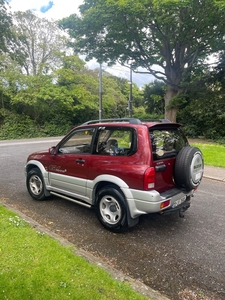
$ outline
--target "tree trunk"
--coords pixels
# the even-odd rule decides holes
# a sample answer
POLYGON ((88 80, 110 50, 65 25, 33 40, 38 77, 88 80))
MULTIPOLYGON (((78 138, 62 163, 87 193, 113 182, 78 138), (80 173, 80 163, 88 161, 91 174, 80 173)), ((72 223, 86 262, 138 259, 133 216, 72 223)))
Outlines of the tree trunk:
POLYGON ((178 110, 178 107, 174 105, 171 104, 171 100, 180 93, 179 89, 170 85, 167 85, 166 92, 164 97, 165 103, 165 119, 167 119, 171 121, 172 122, 176 122, 176 118, 178 110))
POLYGON ((170 120, 172 122, 176 122, 176 119, 178 108, 169 108, 171 109, 166 109, 165 112, 165 119, 170 120))

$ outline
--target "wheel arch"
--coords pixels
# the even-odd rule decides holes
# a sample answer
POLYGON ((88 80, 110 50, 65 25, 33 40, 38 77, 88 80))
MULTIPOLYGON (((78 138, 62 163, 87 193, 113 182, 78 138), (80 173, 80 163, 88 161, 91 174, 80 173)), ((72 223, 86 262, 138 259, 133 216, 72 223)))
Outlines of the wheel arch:
POLYGON ((120 187, 116 184, 112 182, 108 181, 100 181, 102 182, 98 182, 94 188, 93 193, 93 202, 94 206, 96 202, 96 197, 98 193, 102 188, 106 186, 110 186, 116 189, 120 192, 121 192, 125 200, 126 200, 126 198, 123 192, 120 187))
POLYGON ((91 188, 92 190, 92 204, 95 205, 96 199, 96 197, 98 193, 104 186, 109 185, 113 186, 115 188, 122 193, 123 196, 126 201, 127 195, 123 192, 125 191, 123 190, 128 188, 128 186, 124 181, 117 177, 112 175, 104 175, 104 174, 97 177, 96 177, 94 181, 88 183, 88 188, 91 188))
POLYGON ((135 225, 139 222, 139 217, 133 218, 131 216, 131 210, 133 206, 131 204, 133 196, 131 192, 130 191, 129 187, 124 181, 119 178, 115 176, 109 175, 100 175, 95 179, 93 183, 92 198, 92 202, 93 206, 95 206, 97 199, 98 192, 107 185, 109 185, 118 190, 122 195, 124 199, 125 205, 127 209, 127 213, 128 225, 129 227, 133 227, 135 225), (128 202, 127 198, 128 199, 130 200, 128 202))
POLYGON ((25 169, 27 173, 32 169, 34 168, 38 168, 41 172, 44 178, 45 173, 47 173, 43 165, 38 161, 34 160, 31 160, 26 164, 25 169))
POLYGON ((25 169, 26 178, 28 173, 28 172, 35 168, 38 168, 40 171, 43 177, 44 182, 44 186, 45 196, 49 196, 50 194, 48 190, 47 191, 47 186, 49 186, 48 172, 47 172, 42 164, 38 161, 34 160, 31 160, 26 164, 25 169))

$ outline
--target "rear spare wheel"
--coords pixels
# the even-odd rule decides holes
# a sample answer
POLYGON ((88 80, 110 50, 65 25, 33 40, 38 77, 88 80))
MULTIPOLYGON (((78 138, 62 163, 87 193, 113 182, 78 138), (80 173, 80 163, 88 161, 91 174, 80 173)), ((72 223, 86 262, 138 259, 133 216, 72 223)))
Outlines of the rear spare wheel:
POLYGON ((196 147, 187 146, 183 148, 182 148, 180 152, 178 153, 175 164, 174 173, 174 179, 177 186, 187 188, 185 189, 190 190, 196 188, 200 183, 202 179, 204 170, 204 162, 202 152, 196 147))

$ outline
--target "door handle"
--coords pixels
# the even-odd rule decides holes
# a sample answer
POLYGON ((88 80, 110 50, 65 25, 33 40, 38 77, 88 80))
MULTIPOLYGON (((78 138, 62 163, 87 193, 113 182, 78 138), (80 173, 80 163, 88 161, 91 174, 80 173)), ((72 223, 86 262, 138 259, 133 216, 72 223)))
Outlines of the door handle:
POLYGON ((85 162, 86 161, 80 158, 78 159, 76 159, 76 163, 84 164, 85 162))
POLYGON ((156 166, 155 168, 156 172, 160 172, 166 170, 166 165, 164 164, 162 165, 156 166))

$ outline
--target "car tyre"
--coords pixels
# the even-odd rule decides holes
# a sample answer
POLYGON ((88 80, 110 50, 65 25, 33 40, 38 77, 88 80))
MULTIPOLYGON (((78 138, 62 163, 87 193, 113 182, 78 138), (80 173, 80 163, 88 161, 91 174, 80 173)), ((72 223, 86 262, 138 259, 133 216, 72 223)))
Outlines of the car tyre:
POLYGON ((34 168, 28 172, 27 177, 26 183, 28 191, 32 198, 36 200, 44 200, 45 198, 45 187, 43 177, 39 169, 38 168, 34 168))
POLYGON ((95 205, 97 218, 104 227, 109 230, 116 233, 122 232, 128 228, 127 213, 127 208, 125 202, 124 196, 122 194, 119 190, 112 186, 108 185, 103 188, 99 191, 97 195, 96 206, 95 205))
POLYGON ((204 170, 204 162, 203 158, 202 153, 197 147, 186 146, 178 153, 175 164, 174 173, 174 180, 177 186, 182 187, 183 187, 188 190, 190 190, 194 189, 199 186, 200 183, 202 179, 204 170))

